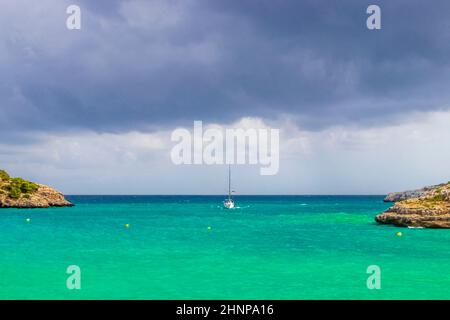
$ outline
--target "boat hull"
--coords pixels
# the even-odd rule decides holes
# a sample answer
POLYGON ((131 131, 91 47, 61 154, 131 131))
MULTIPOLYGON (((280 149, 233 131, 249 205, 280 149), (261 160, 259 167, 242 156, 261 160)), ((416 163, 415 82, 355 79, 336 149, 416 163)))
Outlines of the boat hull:
POLYGON ((223 204, 226 209, 233 209, 235 206, 234 201, 230 200, 225 200, 223 204))

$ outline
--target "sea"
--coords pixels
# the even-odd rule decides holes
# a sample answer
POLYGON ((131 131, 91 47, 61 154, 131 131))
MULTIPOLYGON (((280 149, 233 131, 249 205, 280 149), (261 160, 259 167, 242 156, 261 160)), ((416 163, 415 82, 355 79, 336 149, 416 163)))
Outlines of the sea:
POLYGON ((0 209, 0 299, 268 299, 450 299, 450 230, 400 228, 376 223, 373 218, 392 204, 383 202, 383 196, 236 196, 236 209, 223 209, 223 196, 178 196, 69 196, 75 207, 39 209, 0 209))

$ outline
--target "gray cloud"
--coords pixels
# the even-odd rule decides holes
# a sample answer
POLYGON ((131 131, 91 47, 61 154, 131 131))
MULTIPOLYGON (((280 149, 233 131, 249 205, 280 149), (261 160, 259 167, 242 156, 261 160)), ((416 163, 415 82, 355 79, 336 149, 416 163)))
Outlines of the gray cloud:
MULTIPOLYGON (((450 131, 447 126, 450 121, 450 111, 421 113, 405 117, 405 122, 390 126, 366 128, 355 126, 339 126, 313 131, 300 130, 288 120, 276 123, 276 127, 280 128, 280 170, 276 176, 260 176, 260 165, 233 165, 233 187, 241 194, 384 194, 390 191, 404 190, 448 181, 448 164, 450 160, 450 131)), ((170 159, 170 151, 174 144, 170 140, 170 130, 151 133, 128 132, 118 134, 83 132, 48 134, 42 133, 39 140, 29 145, 3 145, 0 141, 0 164, 11 174, 54 186, 67 194, 227 194, 227 165, 174 165, 170 159)), ((258 119, 244 119, 232 125, 238 127, 265 127, 265 123, 258 119)))
POLYGON ((206 121, 231 122, 243 116, 256 116, 272 120, 281 115, 291 116, 301 126, 312 129, 345 123, 378 124, 409 112, 434 110, 449 104, 450 31, 448 15, 450 5, 449 1, 376 1, 382 7, 382 31, 370 31, 365 28, 366 8, 372 1, 349 0, 345 1, 173 1, 79 1, 82 11, 82 31, 70 31, 65 28, 65 9, 72 1, 44 0, 30 7, 29 1, 3 1, 0 16, 0 93, 1 101, 0 134, 5 138, 15 132, 40 131, 92 130, 99 132, 121 132, 159 128, 199 119, 206 121))

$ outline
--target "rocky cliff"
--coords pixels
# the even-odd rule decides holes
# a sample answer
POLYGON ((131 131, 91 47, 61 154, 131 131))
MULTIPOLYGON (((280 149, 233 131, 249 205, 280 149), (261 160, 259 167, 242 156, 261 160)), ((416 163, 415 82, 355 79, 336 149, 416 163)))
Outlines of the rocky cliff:
POLYGON ((401 192, 393 192, 388 194, 384 199, 385 202, 395 202, 409 199, 414 198, 419 198, 426 194, 428 192, 444 186, 445 186, 445 184, 442 184, 438 185, 428 186, 420 189, 401 192))
POLYGON ((64 198, 63 194, 48 186, 27 181, 20 178, 10 178, 6 171, 0 170, 0 208, 39 208, 71 206, 74 205, 64 198))
POLYGON ((396 193, 387 199, 400 199, 395 204, 383 213, 376 216, 375 219, 378 223, 387 224, 392 224, 397 226, 410 227, 439 228, 450 228, 450 182, 448 183, 424 188, 419 190, 402 193, 396 193))

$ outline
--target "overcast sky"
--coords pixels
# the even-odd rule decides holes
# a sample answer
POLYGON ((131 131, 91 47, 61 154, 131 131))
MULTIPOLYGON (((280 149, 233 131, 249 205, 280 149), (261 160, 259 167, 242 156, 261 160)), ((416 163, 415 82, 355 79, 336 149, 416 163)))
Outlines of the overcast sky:
POLYGON ((13 174, 51 185, 68 194, 220 194, 226 191, 226 166, 175 166, 170 160, 171 132, 178 127, 192 128, 194 120, 227 127, 280 128, 280 170, 276 176, 259 176, 259 166, 233 167, 235 189, 242 194, 377 194, 450 180, 450 9, 450 1, 280 0, 203 0, 94 0, 71 1, 61 0, 2 0, 0 9, 0 166, 13 174), (368 30, 366 8, 371 4, 380 5, 382 14, 382 30, 368 30), (82 30, 68 30, 66 9, 71 3, 81 6, 82 30))

